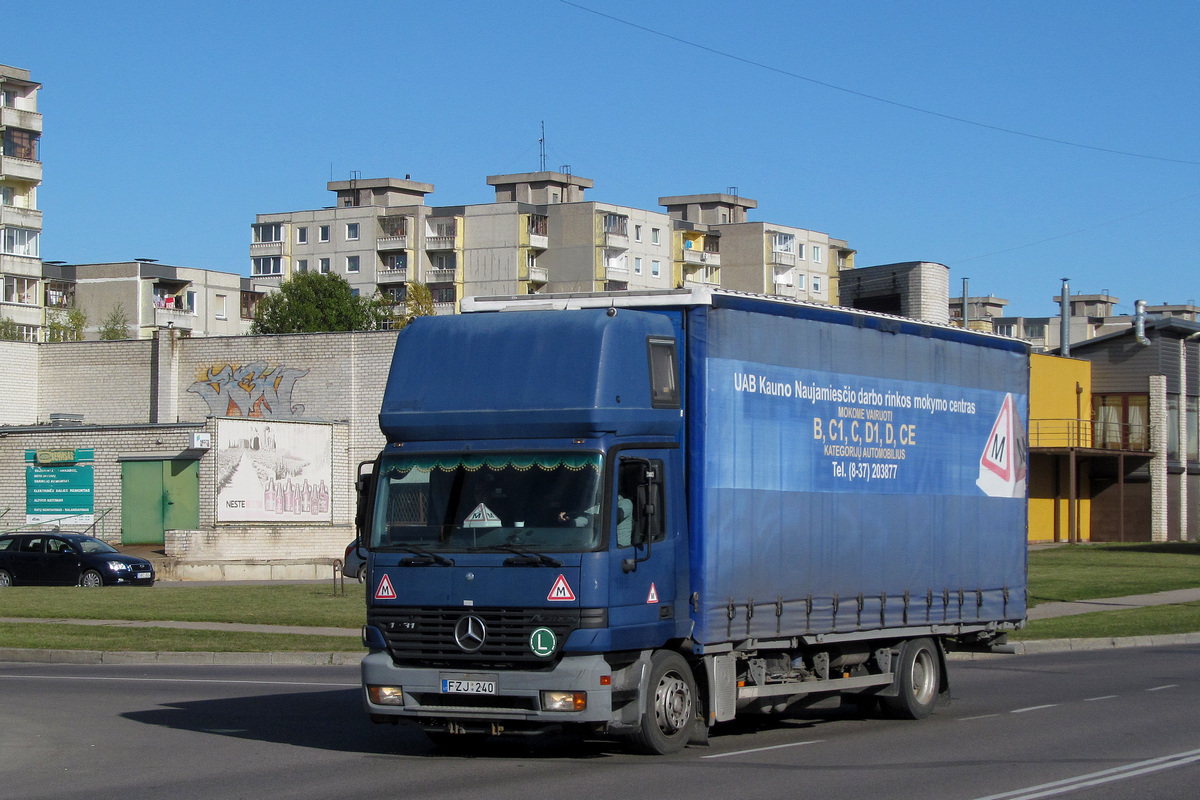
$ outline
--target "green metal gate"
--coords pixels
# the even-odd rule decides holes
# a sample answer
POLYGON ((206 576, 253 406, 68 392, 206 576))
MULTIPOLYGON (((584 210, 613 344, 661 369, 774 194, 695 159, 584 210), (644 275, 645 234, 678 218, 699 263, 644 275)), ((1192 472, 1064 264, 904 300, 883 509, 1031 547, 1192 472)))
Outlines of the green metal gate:
POLYGON ((198 460, 155 460, 137 461, 122 461, 122 544, 163 544, 165 529, 196 529, 199 524, 198 515, 199 495, 198 460))

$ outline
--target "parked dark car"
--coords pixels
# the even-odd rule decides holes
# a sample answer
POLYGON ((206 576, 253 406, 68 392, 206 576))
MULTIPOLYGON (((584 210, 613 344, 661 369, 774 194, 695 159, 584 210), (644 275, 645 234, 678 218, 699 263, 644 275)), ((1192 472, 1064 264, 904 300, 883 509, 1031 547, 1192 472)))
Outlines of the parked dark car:
POLYGON ((15 585, 75 585, 89 587, 108 585, 154 585, 155 574, 152 564, 147 559, 123 554, 101 540, 81 533, 54 531, 50 532, 31 532, 0 535, 0 587, 15 585))
POLYGON ((361 553, 366 552, 355 547, 357 542, 351 542, 347 547, 345 551, 344 558, 343 575, 357 579, 360 583, 365 581, 366 573, 366 563, 361 553))

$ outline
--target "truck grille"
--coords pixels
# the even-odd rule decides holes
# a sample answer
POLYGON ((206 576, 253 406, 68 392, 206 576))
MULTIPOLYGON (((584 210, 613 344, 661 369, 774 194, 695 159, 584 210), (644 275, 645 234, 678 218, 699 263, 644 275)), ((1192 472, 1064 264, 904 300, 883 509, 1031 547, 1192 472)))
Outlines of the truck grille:
POLYGON ((524 668, 553 665, 559 658, 563 644, 571 632, 581 627, 604 627, 608 623, 603 609, 482 608, 460 607, 384 608, 371 609, 367 624, 375 625, 383 633, 394 662, 399 665, 430 666, 451 666, 469 664, 474 668, 481 666, 519 666, 524 668), (485 633, 483 644, 476 650, 467 652, 456 642, 455 629, 460 619, 468 615, 476 617, 483 622, 485 633), (553 631, 556 642, 555 652, 546 656, 537 656, 531 650, 530 637, 534 630, 545 627, 553 631))

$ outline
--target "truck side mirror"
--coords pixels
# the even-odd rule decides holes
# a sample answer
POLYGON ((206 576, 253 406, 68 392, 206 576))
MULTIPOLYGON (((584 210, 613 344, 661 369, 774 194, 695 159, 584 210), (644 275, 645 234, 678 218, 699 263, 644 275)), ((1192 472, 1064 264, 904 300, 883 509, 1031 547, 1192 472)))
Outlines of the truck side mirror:
POLYGON ((625 573, 635 571, 638 563, 650 559, 652 544, 662 527, 661 513, 662 485, 660 470, 648 459, 622 459, 622 471, 629 469, 637 469, 630 544, 637 548, 645 547, 645 552, 632 558, 627 558, 622 561, 622 568, 625 573))
POLYGON ((360 546, 368 533, 374 504, 375 487, 378 473, 378 461, 365 461, 360 463, 358 475, 355 486, 356 490, 356 511, 355 515, 356 543, 360 546))

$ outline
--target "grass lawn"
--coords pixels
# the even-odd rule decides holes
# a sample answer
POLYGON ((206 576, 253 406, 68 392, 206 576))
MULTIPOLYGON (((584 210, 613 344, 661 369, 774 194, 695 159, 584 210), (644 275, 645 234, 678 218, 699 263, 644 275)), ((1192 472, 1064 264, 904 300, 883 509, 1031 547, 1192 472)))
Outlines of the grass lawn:
POLYGON ((1200 602, 1187 603, 1114 611, 1097 612, 1065 617, 1031 621, 1024 629, 1009 634, 1010 639, 1024 640, 1074 638, 1121 637, 1200 632, 1200 602))
POLYGON ((1029 606, 1052 601, 1068 601, 1141 594, 1185 588, 1200 587, 1200 543, 1176 542, 1159 544, 1107 544, 1064 546, 1030 551, 1029 556, 1029 606))
POLYGON ((42 649, 152 652, 353 652, 366 653, 359 638, 280 634, 264 634, 220 631, 88 626, 57 624, 0 623, 0 642, 4 647, 42 649))
POLYGON ((365 621, 365 590, 362 584, 346 582, 344 595, 334 595, 333 584, 289 584, 258 586, 199 586, 109 587, 86 589, 75 587, 10 587, 0 592, 0 617, 193 621, 359 628, 365 621))

